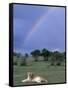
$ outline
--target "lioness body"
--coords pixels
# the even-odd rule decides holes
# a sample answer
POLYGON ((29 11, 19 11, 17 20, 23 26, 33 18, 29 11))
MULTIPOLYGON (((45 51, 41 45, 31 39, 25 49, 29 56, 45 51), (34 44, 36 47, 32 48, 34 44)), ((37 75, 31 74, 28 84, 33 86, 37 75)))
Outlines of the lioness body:
POLYGON ((47 82, 45 83, 49 82, 44 78, 40 76, 36 75, 35 76, 32 72, 28 72, 27 75, 28 76, 27 79, 21 81, 24 82, 38 82, 36 83, 47 82))

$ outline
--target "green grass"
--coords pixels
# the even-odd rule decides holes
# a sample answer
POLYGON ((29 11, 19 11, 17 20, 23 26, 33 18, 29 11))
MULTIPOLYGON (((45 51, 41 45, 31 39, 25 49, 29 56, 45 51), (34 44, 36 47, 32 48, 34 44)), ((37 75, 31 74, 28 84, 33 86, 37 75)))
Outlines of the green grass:
MULTIPOLYGON (((37 84, 35 83, 22 83, 21 80, 25 79, 27 77, 26 74, 28 72, 32 72, 36 74, 40 75, 47 78, 49 84, 52 83, 64 83, 65 81, 65 66, 64 65, 60 66, 51 66, 50 67, 49 62, 43 61, 39 62, 34 62, 30 65, 26 66, 13 66, 14 70, 14 75, 13 73, 14 81, 14 86, 20 85, 24 85, 37 84)), ((42 82, 42 84, 43 84, 43 83, 42 82)), ((45 84, 46 84, 46 83, 45 82, 45 84)))

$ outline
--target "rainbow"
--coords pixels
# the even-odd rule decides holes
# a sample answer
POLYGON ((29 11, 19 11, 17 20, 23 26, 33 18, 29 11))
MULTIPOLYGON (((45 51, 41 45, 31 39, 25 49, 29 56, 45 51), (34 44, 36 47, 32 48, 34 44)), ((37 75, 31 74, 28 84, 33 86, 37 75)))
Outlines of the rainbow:
POLYGON ((27 43, 27 40, 28 42, 33 34, 34 33, 35 33, 37 29, 43 21, 45 17, 46 17, 55 10, 56 7, 52 8, 51 8, 46 12, 48 13, 45 13, 39 17, 31 28, 31 29, 27 36, 25 40, 24 45, 27 43))

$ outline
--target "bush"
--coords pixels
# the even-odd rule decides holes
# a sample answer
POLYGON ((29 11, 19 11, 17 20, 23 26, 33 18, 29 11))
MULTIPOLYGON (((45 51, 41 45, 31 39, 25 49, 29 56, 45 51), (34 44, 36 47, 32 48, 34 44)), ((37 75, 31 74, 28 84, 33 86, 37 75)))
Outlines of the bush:
POLYGON ((51 63, 51 66, 54 66, 54 63, 51 63))
POLYGON ((19 65, 22 66, 26 66, 26 63, 23 63, 23 62, 19 65))
POLYGON ((17 62, 12 63, 15 65, 17 65, 17 62))
POLYGON ((20 65, 23 66, 27 65, 26 57, 23 57, 21 60, 21 61, 20 65))
POLYGON ((62 64, 60 63, 55 64, 58 66, 59 66, 62 64))

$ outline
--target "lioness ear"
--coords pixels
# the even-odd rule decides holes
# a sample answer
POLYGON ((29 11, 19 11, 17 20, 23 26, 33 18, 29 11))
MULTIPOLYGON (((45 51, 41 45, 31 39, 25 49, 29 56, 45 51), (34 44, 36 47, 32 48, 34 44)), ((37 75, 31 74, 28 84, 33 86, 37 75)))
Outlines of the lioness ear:
POLYGON ((31 76, 33 79, 34 74, 32 72, 31 76))

